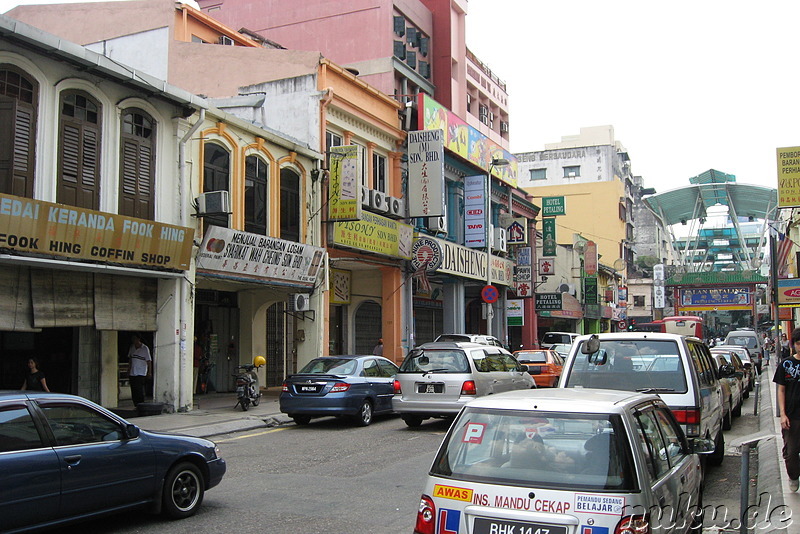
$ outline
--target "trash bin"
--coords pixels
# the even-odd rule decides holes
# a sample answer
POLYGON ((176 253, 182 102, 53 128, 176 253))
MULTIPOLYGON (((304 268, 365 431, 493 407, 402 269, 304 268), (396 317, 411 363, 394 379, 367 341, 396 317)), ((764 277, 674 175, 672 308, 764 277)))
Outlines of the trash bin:
POLYGON ((163 413, 165 407, 165 403, 155 402, 144 402, 137 405, 137 409, 139 416, 146 416, 159 415, 163 413))

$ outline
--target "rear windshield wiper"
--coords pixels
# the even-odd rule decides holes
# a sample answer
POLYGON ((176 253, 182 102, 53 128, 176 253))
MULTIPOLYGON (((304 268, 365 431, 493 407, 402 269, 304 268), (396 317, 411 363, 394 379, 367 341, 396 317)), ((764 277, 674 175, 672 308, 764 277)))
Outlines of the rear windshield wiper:
POLYGON ((636 392, 647 393, 671 392, 673 392, 676 390, 672 388, 652 387, 647 387, 645 388, 639 388, 635 390, 636 392))
POLYGON ((422 374, 423 377, 428 374, 444 371, 448 371, 451 369, 445 368, 436 368, 438 369, 433 369, 425 371, 422 374))

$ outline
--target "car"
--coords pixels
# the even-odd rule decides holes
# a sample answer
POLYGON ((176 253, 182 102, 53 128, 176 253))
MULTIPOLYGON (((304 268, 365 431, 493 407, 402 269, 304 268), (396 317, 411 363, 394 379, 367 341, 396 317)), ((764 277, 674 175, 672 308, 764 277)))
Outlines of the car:
POLYGON ((424 420, 434 417, 454 417, 464 404, 478 397, 512 390, 536 388, 536 384, 526 366, 519 363, 510 352, 500 347, 463 342, 433 342, 420 345, 408 353, 401 365, 394 381, 394 395, 392 402, 394 410, 399 413, 408 427, 418 427, 424 420))
POLYGON ((548 346, 548 350, 556 351, 564 360, 568 356, 571 349, 572 344, 563 344, 559 343, 548 346))
POLYGON ((433 342, 469 342, 500 347, 504 345, 495 337, 490 335, 472 334, 441 334, 433 342))
POLYGON ((533 377, 537 387, 552 387, 556 385, 563 369, 564 359, 556 351, 545 349, 539 350, 520 350, 513 353, 514 357, 522 364, 528 366, 528 371, 533 377))
POLYGON ((314 358, 297 373, 289 375, 283 383, 279 401, 280 411, 287 414, 299 425, 308 425, 313 417, 328 416, 349 417, 362 426, 367 426, 372 423, 374 415, 392 413, 393 379, 399 369, 393 362, 383 357, 372 355, 344 355, 314 358))
POLYGON ((730 331, 727 335, 722 345, 736 345, 746 347, 749 351, 758 374, 760 374, 762 369, 763 349, 762 338, 755 330, 746 328, 740 328, 730 331))
POLYGON ((565 365, 558 387, 609 389, 658 393, 674 412, 688 438, 711 438, 716 444, 715 452, 707 458, 708 464, 719 465, 723 462, 725 449, 723 430, 724 409, 722 386, 719 381, 718 367, 705 343, 698 338, 668 333, 632 332, 594 334, 577 338, 565 365))
POLYGON ((572 533, 689 532, 701 523, 700 505, 702 477, 699 455, 714 449, 713 441, 698 438, 688 441, 667 405, 657 395, 617 391, 555 388, 508 392, 477 399, 464 407, 445 436, 426 478, 416 517, 415 533, 510 533, 565 534, 572 533))
POLYGON ((728 354, 734 354, 739 358, 745 369, 745 379, 747 392, 752 391, 754 387, 756 374, 757 370, 754 366, 750 351, 746 347, 735 345, 718 345, 710 349, 712 352, 716 351, 728 354))
POLYGON ((723 423, 723 430, 729 430, 732 426, 732 418, 741 416, 742 405, 743 401, 743 372, 737 370, 724 353, 716 352, 712 352, 712 356, 717 364, 720 378, 720 382, 723 388, 723 406, 724 410, 723 423))
POLYGON ((78 396, 44 392, 18 391, 0 391, 0 515, 3 532, 17 532, 58 526, 125 510, 144 508, 174 518, 184 518, 193 515, 201 505, 206 491, 219 484, 226 471, 226 463, 213 441, 194 437, 148 432, 90 401, 78 396))
POLYGON ((571 345, 579 335, 579 334, 571 332, 558 332, 554 331, 545 333, 540 344, 542 346, 548 346, 556 344, 560 344, 571 345))

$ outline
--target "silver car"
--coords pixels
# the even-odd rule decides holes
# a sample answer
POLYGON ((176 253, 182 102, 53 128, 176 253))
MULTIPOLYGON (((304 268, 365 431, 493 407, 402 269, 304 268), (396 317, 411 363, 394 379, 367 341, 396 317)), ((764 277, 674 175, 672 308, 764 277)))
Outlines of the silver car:
POLYGON ((426 418, 455 416, 466 403, 478 397, 506 391, 536 388, 535 382, 527 370, 527 366, 521 364, 506 350, 501 347, 472 343, 433 342, 421 345, 408 353, 395 378, 392 403, 394 411, 398 412, 409 427, 418 427, 426 418))

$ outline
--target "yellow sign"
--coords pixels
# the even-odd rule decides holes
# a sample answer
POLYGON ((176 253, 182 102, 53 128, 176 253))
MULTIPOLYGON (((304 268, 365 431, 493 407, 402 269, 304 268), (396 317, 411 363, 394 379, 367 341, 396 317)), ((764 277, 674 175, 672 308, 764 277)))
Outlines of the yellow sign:
POLYGON ((452 499, 467 502, 471 502, 473 493, 472 489, 447 486, 436 484, 434 487, 434 497, 452 499))
POLYGON ((412 246, 413 230, 411 226, 370 212, 364 211, 361 216, 361 220, 346 222, 338 222, 334 224, 334 234, 333 238, 335 244, 403 259, 410 259, 412 246))
POLYGON ((189 269, 194 233, 193 229, 37 200, 0 194, 0 248, 11 249, 23 253, 90 260, 110 263, 185 270, 189 269))
POLYGON ((800 206, 800 147, 777 148, 778 186, 778 207, 793 207, 800 206))
POLYGON ((329 220, 345 221, 358 219, 361 213, 361 192, 362 186, 360 178, 362 174, 361 161, 359 154, 359 147, 355 145, 330 147, 330 164, 331 168, 329 190, 329 220))

